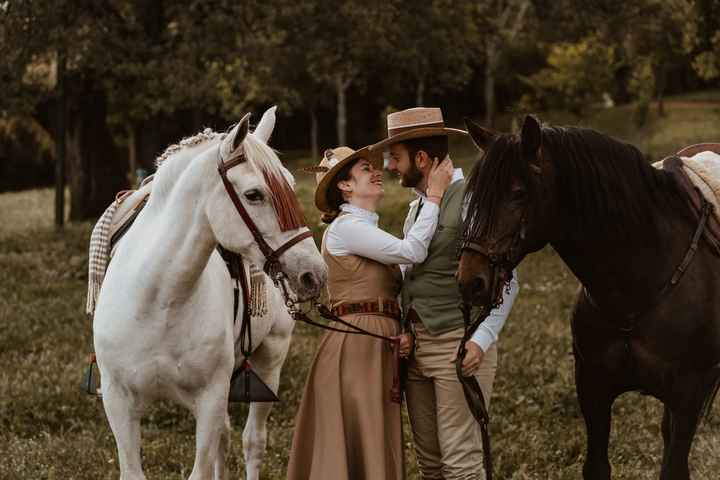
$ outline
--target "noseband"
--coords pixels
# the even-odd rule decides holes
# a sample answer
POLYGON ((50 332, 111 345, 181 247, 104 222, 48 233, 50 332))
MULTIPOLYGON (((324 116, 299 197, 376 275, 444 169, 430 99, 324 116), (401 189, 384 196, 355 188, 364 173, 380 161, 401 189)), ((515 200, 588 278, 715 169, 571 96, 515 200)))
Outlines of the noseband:
MULTIPOLYGON (((492 280, 491 291, 492 295, 496 295, 498 277, 502 277, 502 283, 508 283, 512 276, 512 269, 520 262, 522 255, 520 248, 520 242, 526 239, 527 221, 527 209, 524 209, 521 216, 520 225, 516 232, 512 236, 509 246, 506 251, 498 251, 497 246, 500 242, 497 240, 490 242, 486 245, 481 244, 478 239, 465 237, 462 242, 460 247, 459 254, 466 250, 472 251, 480 254, 488 258, 492 274, 492 280)), ((498 301, 495 297, 484 309, 488 312, 497 306, 498 301)))
POLYGON ((280 263, 280 256, 296 244, 307 238, 312 237, 312 232, 308 230, 293 237, 278 248, 274 250, 268 245, 259 229, 247 211, 234 188, 227 177, 227 171, 234 167, 243 163, 247 160, 243 150, 234 158, 225 163, 218 153, 218 171, 228 194, 234 205, 237 211, 250 231, 256 243, 266 259, 263 269, 265 273, 271 277, 275 283, 278 283, 283 275, 282 269, 280 263))

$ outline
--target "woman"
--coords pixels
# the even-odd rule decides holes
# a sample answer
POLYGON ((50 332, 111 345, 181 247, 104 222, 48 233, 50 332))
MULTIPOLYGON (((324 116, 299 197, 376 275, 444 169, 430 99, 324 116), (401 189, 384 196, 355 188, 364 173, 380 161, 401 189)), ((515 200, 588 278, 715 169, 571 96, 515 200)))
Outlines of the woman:
MULTIPOLYGON (((412 341, 408 334, 400 335, 400 310, 396 300, 402 280, 398 264, 418 263, 424 260, 438 221, 439 204, 452 176, 452 165, 449 159, 439 163, 436 158, 429 177, 426 203, 405 239, 399 239, 378 228, 376 209, 383 196, 382 157, 371 158, 368 147, 355 151, 345 146, 327 151, 319 166, 312 169, 318 172, 315 204, 323 213, 323 221, 330 224, 323 237, 322 254, 328 266, 328 291, 333 312, 347 322, 380 335, 399 338, 400 356, 408 356, 412 341)), ((310 370, 296 420, 287 478, 291 480, 347 480, 376 479, 399 480, 404 478, 400 404, 393 402, 391 392, 397 367, 391 344, 376 338, 329 331, 322 339, 310 370)))

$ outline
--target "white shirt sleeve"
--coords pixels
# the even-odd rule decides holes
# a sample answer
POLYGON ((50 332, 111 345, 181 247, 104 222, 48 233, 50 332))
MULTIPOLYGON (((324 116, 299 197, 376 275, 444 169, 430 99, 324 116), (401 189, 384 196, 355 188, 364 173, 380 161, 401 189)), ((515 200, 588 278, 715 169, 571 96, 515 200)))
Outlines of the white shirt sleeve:
POLYGON ((517 273, 514 269, 512 279, 510 282, 509 289, 504 288, 502 304, 491 311, 489 315, 478 328, 470 339, 479 346, 485 352, 496 342, 510 312, 519 291, 519 284, 517 278, 517 273))
POLYGON ((404 264, 421 263, 426 259, 429 245, 431 241, 438 223, 439 206, 432 202, 427 202, 423 207, 416 221, 404 239, 400 239, 363 220, 352 215, 344 215, 335 220, 328 231, 325 245, 331 255, 359 255, 386 264, 404 264))

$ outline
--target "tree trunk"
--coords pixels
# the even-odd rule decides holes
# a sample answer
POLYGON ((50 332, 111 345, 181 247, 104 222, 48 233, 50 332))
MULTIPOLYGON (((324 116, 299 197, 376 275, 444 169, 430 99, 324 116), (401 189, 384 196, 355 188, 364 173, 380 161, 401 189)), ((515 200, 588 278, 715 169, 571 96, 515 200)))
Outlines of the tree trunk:
POLYGON ((493 127, 496 113, 496 105, 495 84, 500 52, 498 51, 499 45, 496 37, 491 37, 487 39, 486 50, 485 81, 484 87, 485 109, 485 122, 487 127, 493 127))
POLYGON ((337 126, 338 146, 345 146, 347 142, 346 130, 347 130, 346 102, 346 92, 349 82, 343 80, 342 75, 338 73, 335 78, 337 98, 337 126))
POLYGON ((80 108, 74 112, 74 119, 68 132, 70 168, 71 204, 70 219, 74 221, 97 218, 114 199, 117 192, 128 187, 126 176, 127 168, 127 157, 115 146, 107 123, 106 98, 104 92, 92 88, 97 82, 89 78, 81 90, 82 98, 72 103, 80 108))
POLYGON ((127 140, 127 146, 128 162, 129 168, 127 174, 127 178, 131 188, 137 188, 139 182, 137 182, 138 178, 137 171, 138 167, 137 158, 137 147, 135 131, 133 125, 127 125, 126 129, 128 137, 127 140))
POLYGON ((64 49, 60 48, 58 53, 57 74, 57 82, 56 86, 58 95, 57 116, 57 120, 55 140, 56 163, 55 168, 55 225, 57 230, 62 230, 64 226, 65 206, 65 168, 66 146, 66 111, 65 86, 66 58, 64 49))
POLYGON ((416 88, 416 107, 420 107, 424 106, 425 80, 424 77, 421 77, 418 81, 416 88))
POLYGON ((656 79, 656 88, 658 107, 658 114, 661 118, 666 116, 664 101, 664 92, 667 82, 667 77, 666 70, 662 64, 657 68, 656 79))
POLYGON ((316 162, 319 158, 318 133, 318 121, 316 112, 314 108, 310 108, 311 128, 311 145, 312 159, 316 162))

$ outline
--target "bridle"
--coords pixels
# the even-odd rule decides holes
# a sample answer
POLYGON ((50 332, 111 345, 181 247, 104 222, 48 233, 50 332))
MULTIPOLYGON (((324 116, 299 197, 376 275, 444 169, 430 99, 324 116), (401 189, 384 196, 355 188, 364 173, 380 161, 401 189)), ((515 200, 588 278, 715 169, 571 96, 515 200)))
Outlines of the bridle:
MULTIPOLYGON (((226 190, 238 213, 251 233, 255 241, 265 258, 265 262, 263 268, 264 272, 277 284, 281 282, 285 276, 280 264, 280 257, 287 251, 295 245, 305 239, 313 236, 312 232, 307 230, 293 237, 276 249, 272 249, 265 239, 243 204, 227 176, 227 171, 234 167, 247 161, 244 151, 240 151, 230 161, 224 162, 218 150, 218 171, 226 190)), ((286 294, 286 301, 288 301, 288 294, 286 294)), ((283 289, 284 293, 287 289, 283 289)))
POLYGON ((500 251, 497 247, 505 237, 495 239, 486 245, 480 243, 478 239, 464 236, 458 251, 458 258, 466 250, 475 252, 485 256, 489 259, 491 273, 491 284, 488 289, 491 296, 487 304, 480 306, 476 318, 472 319, 473 302, 463 299, 459 307, 463 315, 464 327, 464 334, 458 348, 455 364, 457 376, 462 386, 466 401, 473 416, 480 426, 483 449, 483 461, 487 479, 492 480, 493 476, 491 445, 489 429, 489 415, 485 398, 477 379, 473 376, 464 376, 462 370, 462 364, 467 352, 465 344, 470 340, 477 329, 489 315, 492 310, 502 304, 503 298, 502 292, 504 287, 509 288, 513 268, 520 262, 522 255, 519 244, 526 239, 528 204, 523 208, 519 228, 513 233, 509 243, 509 247, 504 251, 500 251))
POLYGON ((458 257, 466 250, 478 253, 488 258, 490 266, 492 284, 488 287, 491 294, 491 300, 480 309, 486 314, 501 303, 500 287, 508 283, 512 277, 512 271, 521 261, 523 254, 520 247, 522 241, 526 240, 528 207, 526 205, 522 212, 519 227, 512 235, 508 248, 504 251, 499 251, 498 246, 502 238, 482 244, 475 238, 464 237, 458 252, 458 257))

